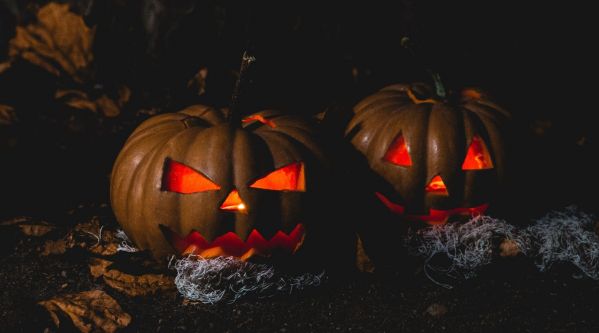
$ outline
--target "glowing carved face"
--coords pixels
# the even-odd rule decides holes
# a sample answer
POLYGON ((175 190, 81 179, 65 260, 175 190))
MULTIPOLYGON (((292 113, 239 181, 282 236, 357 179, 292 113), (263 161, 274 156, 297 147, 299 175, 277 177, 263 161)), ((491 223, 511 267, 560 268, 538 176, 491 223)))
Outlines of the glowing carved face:
POLYGON ((346 135, 355 149, 364 156, 375 176, 372 182, 377 199, 391 212, 400 215, 409 220, 421 221, 430 224, 444 224, 450 216, 481 214, 485 212, 500 188, 505 170, 505 146, 503 142, 503 126, 511 116, 479 90, 469 89, 461 90, 461 95, 453 94, 448 98, 439 97, 433 88, 424 83, 391 85, 364 99, 353 108, 354 114, 346 130, 346 135))
MULTIPOLYGON (((185 238, 163 227, 163 230, 171 243, 179 253, 200 255, 206 258, 218 256, 235 256, 245 260, 257 254, 267 255, 274 251, 294 253, 302 242, 305 230, 302 224, 298 224, 289 234, 279 230, 270 239, 266 240, 257 229, 253 229, 245 241, 240 238, 235 232, 228 232, 215 238, 211 241, 207 241, 201 233, 193 229, 185 238)), ((203 192, 220 191, 221 187, 201 172, 182 163, 168 158, 165 163, 162 189, 165 191, 188 195, 199 195, 203 192)), ((304 164, 300 162, 294 162, 277 169, 249 183, 248 187, 253 189, 273 191, 306 192, 304 164)), ((251 209, 241 197, 238 190, 234 188, 227 193, 219 207, 223 213, 247 214, 251 209)))
MULTIPOLYGON (((445 223, 450 216, 455 215, 476 215, 483 214, 488 208, 489 204, 484 204, 466 208, 462 207, 440 210, 442 209, 430 209, 429 215, 406 215, 406 210, 404 206, 393 202, 380 192, 375 193, 380 200, 390 211, 399 215, 403 215, 409 219, 425 222, 432 225, 445 223)), ((487 147, 484 141, 476 134, 472 139, 462 164, 462 170, 467 171, 484 170, 493 169, 493 163, 487 147)), ((400 133, 389 147, 383 159, 387 162, 401 167, 408 168, 413 166, 412 160, 410 156, 410 150, 403 135, 400 133)), ((450 194, 444 181, 441 175, 437 174, 428 181, 424 187, 424 191, 429 195, 443 197, 448 197, 450 194)))

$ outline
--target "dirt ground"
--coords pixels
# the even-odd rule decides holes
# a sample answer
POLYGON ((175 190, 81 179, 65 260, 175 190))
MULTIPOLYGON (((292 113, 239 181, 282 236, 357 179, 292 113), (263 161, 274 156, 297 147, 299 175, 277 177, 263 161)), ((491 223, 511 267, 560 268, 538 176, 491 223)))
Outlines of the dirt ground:
MULTIPOLYGON (((102 290, 114 298, 133 319, 123 332, 184 332, 191 331, 214 332, 349 332, 425 332, 438 331, 461 332, 594 332, 599 326, 599 319, 596 315, 599 286, 597 282, 583 277, 568 265, 557 265, 548 273, 539 273, 530 260, 525 258, 499 258, 479 272, 477 277, 467 280, 453 280, 441 276, 442 281, 453 285, 452 290, 441 287, 426 278, 421 265, 411 266, 398 273, 355 273, 344 277, 328 275, 321 286, 289 294, 275 294, 266 298, 245 297, 232 304, 211 305, 185 301, 175 290, 157 293, 150 296, 130 297, 91 277, 88 264, 94 255, 77 247, 69 249, 63 254, 41 255, 45 242, 58 234, 54 233, 39 237, 24 235, 20 229, 13 226, 4 226, 1 233, 0 286, 0 324, 3 332, 53 332, 57 329, 52 323, 48 314, 37 302, 56 296, 90 290, 102 290)), ((67 225, 99 216, 109 227, 115 225, 109 209, 105 206, 93 208, 82 207, 70 212, 67 225)), ((77 331, 67 319, 61 323, 60 331, 77 331)))

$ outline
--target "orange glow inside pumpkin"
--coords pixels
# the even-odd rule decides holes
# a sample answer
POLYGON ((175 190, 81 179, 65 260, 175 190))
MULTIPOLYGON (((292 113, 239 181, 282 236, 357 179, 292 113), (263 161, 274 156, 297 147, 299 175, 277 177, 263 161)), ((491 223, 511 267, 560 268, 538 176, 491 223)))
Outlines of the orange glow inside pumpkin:
POLYGON ((385 160, 397 165, 402 166, 408 167, 412 165, 411 159, 404 137, 400 134, 394 141, 392 145, 389 148, 387 152, 384 157, 385 160))
POLYGON ((181 163, 169 159, 166 161, 164 177, 163 178, 163 189, 168 191, 186 194, 215 190, 221 189, 219 186, 207 178, 199 172, 181 163))
POLYGON ((193 254, 201 256, 205 258, 211 258, 219 256, 233 256, 238 257, 242 260, 247 260, 256 255, 267 256, 277 252, 291 254, 295 253, 302 244, 305 234, 305 230, 303 224, 298 224, 291 232, 287 233, 281 230, 277 231, 270 239, 266 239, 258 230, 253 229, 245 241, 233 232, 229 232, 217 237, 211 241, 203 237, 199 232, 194 230, 184 237, 177 234, 166 227, 161 228, 167 239, 178 253, 185 255, 193 254))
POLYGON ((280 168, 259 179, 250 185, 250 187, 260 189, 282 191, 298 191, 305 192, 306 188, 305 183, 305 179, 304 164, 300 162, 296 162, 280 168))
POLYGON ((232 190, 228 195, 220 207, 220 209, 228 211, 234 211, 245 212, 246 210, 246 206, 242 199, 241 199, 237 190, 232 190))
POLYGON ((482 139, 478 136, 474 136, 470 145, 468 149, 467 154, 462 166, 462 170, 472 170, 493 169, 493 163, 492 161, 486 145, 482 139))
POLYGON ((247 117, 242 120, 243 123, 248 123, 252 122, 257 121, 261 123, 271 127, 274 128, 276 127, 276 124, 272 121, 265 118, 261 115, 252 115, 248 117, 247 117))
POLYGON ((426 192, 442 195, 448 195, 448 192, 445 184, 443 180, 440 175, 436 175, 438 176, 433 177, 429 183, 425 188, 426 192))

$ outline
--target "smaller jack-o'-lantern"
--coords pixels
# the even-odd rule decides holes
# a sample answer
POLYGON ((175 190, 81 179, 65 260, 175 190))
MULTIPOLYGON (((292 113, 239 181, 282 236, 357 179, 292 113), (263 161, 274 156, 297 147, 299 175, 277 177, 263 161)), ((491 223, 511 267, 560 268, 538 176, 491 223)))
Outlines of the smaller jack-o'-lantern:
POLYGON ((477 89, 466 89, 448 99, 435 93, 431 87, 425 84, 397 84, 385 88, 365 99, 355 106, 354 115, 346 130, 346 134, 355 148, 366 157, 371 169, 389 185, 386 189, 376 189, 374 194, 385 208, 409 221, 424 222, 428 224, 444 224, 450 216, 484 214, 501 184, 505 168, 505 150, 502 130, 509 114, 477 89))

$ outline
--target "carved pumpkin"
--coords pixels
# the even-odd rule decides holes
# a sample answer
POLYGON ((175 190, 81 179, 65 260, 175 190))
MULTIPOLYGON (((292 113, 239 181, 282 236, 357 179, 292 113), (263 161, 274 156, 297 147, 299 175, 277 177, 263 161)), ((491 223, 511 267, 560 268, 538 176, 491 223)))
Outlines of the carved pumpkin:
POLYGON ((171 253, 183 254, 192 253, 208 258, 216 256, 234 256, 246 259, 256 256, 286 255, 295 253, 303 244, 305 233, 309 228, 310 213, 324 175, 323 155, 313 138, 313 134, 308 124, 293 116, 283 115, 275 111, 263 111, 239 121, 227 121, 223 111, 204 106, 192 106, 179 112, 155 116, 141 124, 131 135, 115 162, 111 182, 111 200, 114 213, 125 231, 139 248, 151 250, 156 258, 162 258, 171 253))
POLYGON ((505 149, 502 134, 503 124, 510 115, 480 92, 474 89, 465 89, 451 101, 443 99, 434 93, 432 88, 424 84, 398 84, 389 86, 363 100, 354 107, 354 115, 346 130, 346 135, 353 145, 367 160, 371 169, 386 182, 387 188, 377 188, 372 195, 391 212, 411 221, 419 221, 431 224, 443 224, 450 216, 480 214, 486 211, 501 183, 505 168, 505 149))

